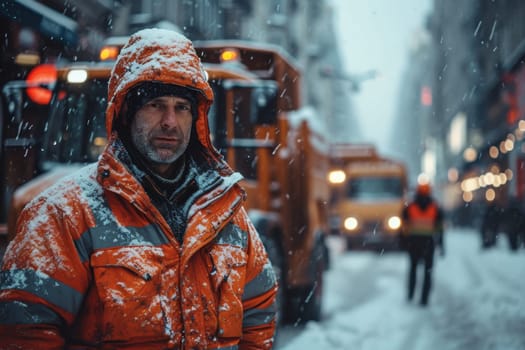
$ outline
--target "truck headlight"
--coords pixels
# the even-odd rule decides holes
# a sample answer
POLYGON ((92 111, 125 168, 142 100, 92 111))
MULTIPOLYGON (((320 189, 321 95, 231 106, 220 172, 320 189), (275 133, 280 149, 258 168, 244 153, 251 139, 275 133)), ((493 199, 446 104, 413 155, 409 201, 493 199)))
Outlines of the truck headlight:
POLYGON ((333 170, 328 173, 328 179, 329 183, 334 184, 340 184, 344 183, 346 179, 346 175, 344 171, 342 170, 333 170))
POLYGON ((67 73, 67 81, 70 83, 79 83, 77 84, 84 83, 87 79, 88 75, 87 70, 83 69, 73 69, 67 73))
POLYGON ((354 217, 347 217, 344 221, 344 225, 345 229, 350 230, 355 230, 358 226, 358 220, 354 217))
POLYGON ((396 230, 400 228, 401 226, 401 221, 400 217, 396 216, 392 216, 388 219, 387 223, 388 227, 393 230, 396 230))

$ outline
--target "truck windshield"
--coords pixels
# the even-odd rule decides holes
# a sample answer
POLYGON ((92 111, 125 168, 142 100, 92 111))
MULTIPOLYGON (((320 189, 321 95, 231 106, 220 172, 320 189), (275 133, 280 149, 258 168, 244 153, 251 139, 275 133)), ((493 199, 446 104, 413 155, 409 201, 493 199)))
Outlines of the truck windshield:
POLYGON ((254 142, 255 138, 255 126, 254 115, 257 111, 257 106, 253 104, 252 92, 252 88, 235 87, 230 89, 233 93, 233 104, 230 110, 225 105, 226 96, 227 92, 224 88, 223 81, 211 81, 210 84, 214 92, 215 100, 209 112, 208 117, 210 132, 210 136, 214 145, 223 156, 227 157, 228 149, 234 149, 234 158, 228 160, 235 165, 235 169, 243 175, 246 179, 255 180, 257 177, 257 144, 254 142), (232 126, 231 134, 228 136, 228 118, 231 118, 232 126))
POLYGON ((347 197, 351 199, 362 200, 374 200, 397 199, 403 197, 403 192, 402 179, 398 177, 362 177, 360 178, 352 179, 348 182, 347 193, 347 197))
POLYGON ((50 167, 54 163, 86 163, 96 161, 107 142, 105 126, 105 111, 107 104, 107 80, 93 80, 79 86, 70 85, 58 86, 55 93, 57 97, 52 101, 50 118, 46 126, 47 130, 42 149, 41 164, 43 168, 50 167))

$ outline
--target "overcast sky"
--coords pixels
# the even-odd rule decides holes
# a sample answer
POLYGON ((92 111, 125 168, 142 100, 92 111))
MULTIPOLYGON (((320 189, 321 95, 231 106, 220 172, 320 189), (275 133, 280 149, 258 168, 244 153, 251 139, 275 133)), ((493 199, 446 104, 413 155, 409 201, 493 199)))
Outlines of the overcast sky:
POLYGON ((363 135, 363 141, 376 143, 381 152, 385 151, 389 137, 389 131, 396 112, 396 104, 400 83, 401 73, 407 63, 408 51, 416 31, 423 27, 426 15, 432 10, 432 0, 332 0, 335 16, 335 29, 340 41, 343 60, 347 73, 357 75, 372 70, 377 70, 380 74, 378 78, 364 82, 361 87, 360 91, 353 95, 355 108, 363 135))

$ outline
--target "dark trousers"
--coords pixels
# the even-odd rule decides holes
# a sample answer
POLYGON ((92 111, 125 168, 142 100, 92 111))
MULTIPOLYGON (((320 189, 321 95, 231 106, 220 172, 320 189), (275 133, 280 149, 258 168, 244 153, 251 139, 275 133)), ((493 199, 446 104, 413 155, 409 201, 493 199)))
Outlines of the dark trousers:
POLYGON ((413 298, 416 285, 418 265, 422 262, 424 263, 424 275, 420 303, 425 306, 428 302, 429 295, 432 285, 432 274, 434 255, 434 238, 431 236, 409 236, 407 239, 407 248, 410 259, 410 266, 408 280, 408 299, 410 300, 413 298))

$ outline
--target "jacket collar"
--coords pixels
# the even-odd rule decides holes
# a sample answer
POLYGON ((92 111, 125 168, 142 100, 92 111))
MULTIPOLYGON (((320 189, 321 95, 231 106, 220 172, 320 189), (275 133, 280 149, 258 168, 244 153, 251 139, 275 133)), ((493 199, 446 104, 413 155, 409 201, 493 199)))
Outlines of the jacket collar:
MULTIPOLYGON (((189 249, 188 254, 210 241, 240 207, 245 198, 245 193, 238 183, 243 177, 237 172, 222 175, 217 171, 211 168, 205 169, 200 168, 195 172, 193 180, 197 183, 199 190, 192 194, 193 198, 187 202, 192 204, 188 209, 189 222, 184 241, 185 250, 189 249)), ((153 219, 162 216, 153 205, 143 186, 134 173, 138 169, 130 170, 126 165, 129 155, 122 142, 114 138, 106 147, 99 160, 97 171, 97 178, 104 189, 113 192, 139 208, 153 219)), ((168 225, 162 220, 165 232, 169 231, 168 225)))

